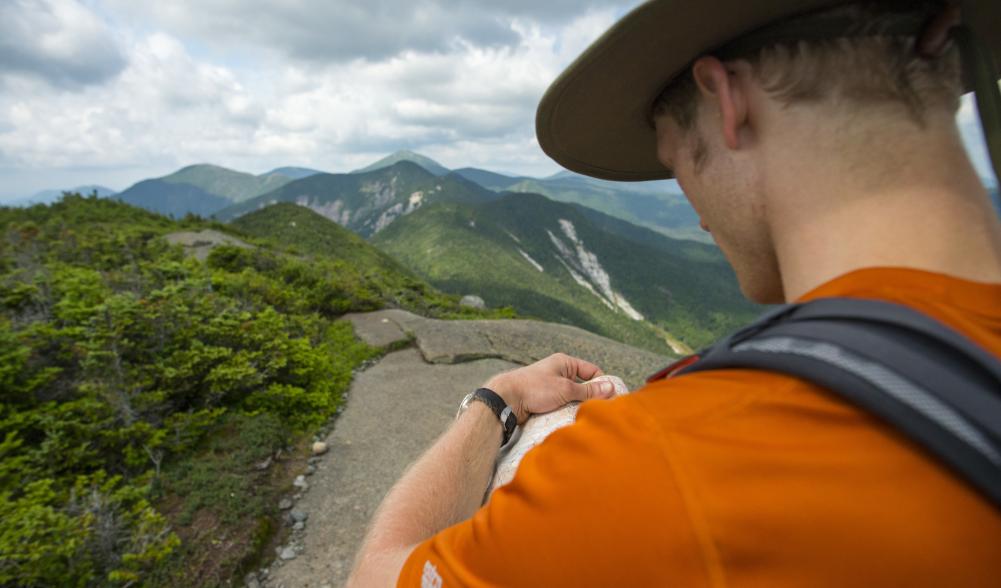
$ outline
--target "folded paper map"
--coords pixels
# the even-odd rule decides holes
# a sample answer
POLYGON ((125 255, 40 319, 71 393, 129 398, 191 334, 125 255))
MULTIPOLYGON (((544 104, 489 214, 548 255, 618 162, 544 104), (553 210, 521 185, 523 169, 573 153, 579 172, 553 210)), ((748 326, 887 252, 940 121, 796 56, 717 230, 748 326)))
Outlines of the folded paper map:
MULTIPOLYGON (((513 478, 522 459, 529 450, 543 442, 546 437, 556 430, 569 425, 575 421, 580 402, 572 402, 559 409, 548 413, 533 415, 521 426, 516 431, 507 445, 503 447, 498 457, 493 478, 488 491, 491 495, 495 489, 509 482, 513 478)), ((629 393, 627 387, 619 377, 604 375, 590 381, 609 381, 614 384, 616 396, 629 393)))

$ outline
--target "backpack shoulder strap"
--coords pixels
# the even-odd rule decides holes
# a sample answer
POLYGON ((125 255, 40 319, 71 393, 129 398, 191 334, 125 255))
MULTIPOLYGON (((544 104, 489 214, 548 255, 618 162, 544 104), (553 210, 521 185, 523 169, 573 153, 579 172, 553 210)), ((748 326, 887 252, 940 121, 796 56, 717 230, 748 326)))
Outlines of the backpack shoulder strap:
POLYGON ((778 307, 701 354, 699 360, 679 366, 673 377, 710 369, 747 368, 775 371, 796 376, 826 388, 886 421, 946 464, 1001 508, 1001 360, 953 329, 911 308, 883 301, 848 298, 830 298, 778 307))

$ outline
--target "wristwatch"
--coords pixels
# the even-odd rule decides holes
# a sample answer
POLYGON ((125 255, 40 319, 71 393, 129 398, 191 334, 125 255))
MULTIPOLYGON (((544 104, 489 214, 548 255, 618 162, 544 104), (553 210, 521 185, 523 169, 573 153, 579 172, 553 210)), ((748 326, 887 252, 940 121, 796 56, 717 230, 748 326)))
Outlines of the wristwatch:
POLYGON ((501 423, 503 431, 502 447, 508 443, 517 425, 517 418, 512 409, 497 393, 487 388, 479 388, 465 397, 460 404, 456 417, 457 418, 466 410, 473 401, 480 401, 487 405, 499 419, 501 423))

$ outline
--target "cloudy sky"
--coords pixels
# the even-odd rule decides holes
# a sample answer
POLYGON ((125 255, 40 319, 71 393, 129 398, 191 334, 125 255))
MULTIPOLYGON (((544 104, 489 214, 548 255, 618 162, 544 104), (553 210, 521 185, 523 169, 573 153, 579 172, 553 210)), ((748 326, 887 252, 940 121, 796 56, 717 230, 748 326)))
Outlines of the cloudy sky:
MULTIPOLYGON (((548 84, 570 60, 638 0, 171 0, 157 3, 128 0, 0 0, 0 199, 30 195, 39 190, 96 183, 120 190, 141 179, 163 175, 187 164, 209 162, 258 174, 288 164, 335 172, 352 170, 399 149, 413 149, 452 167, 474 166, 527 175, 547 175, 559 170, 541 151, 534 138, 534 108, 548 84)), ((967 100, 959 118, 982 173, 988 175, 974 110, 967 100)))

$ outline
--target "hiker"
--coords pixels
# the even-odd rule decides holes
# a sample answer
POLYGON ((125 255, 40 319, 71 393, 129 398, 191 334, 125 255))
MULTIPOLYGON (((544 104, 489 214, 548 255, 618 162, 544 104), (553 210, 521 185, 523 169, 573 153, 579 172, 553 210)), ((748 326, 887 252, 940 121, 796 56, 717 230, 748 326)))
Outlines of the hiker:
POLYGON ((1001 59, 1001 2, 970 0, 958 7, 940 2, 653 0, 624 16, 556 80, 538 107, 537 134, 544 151, 570 170, 614 181, 675 178, 732 266, 745 296, 760 303, 791 303, 703 356, 677 364, 634 393, 607 401, 608 392, 576 382, 600 374, 600 367, 562 354, 490 379, 453 425, 402 477, 378 510, 349 582, 355 586, 451 587, 456 586, 997 586, 1001 581, 1001 516, 996 471, 984 466, 998 457, 997 435, 984 430, 999 418, 997 369, 1001 352, 1001 224, 964 149, 954 118, 962 91, 975 87, 996 167, 998 160, 997 76, 989 61, 1001 59), (572 400, 585 400, 574 425, 558 431, 524 457, 515 478, 480 505, 499 447, 513 424, 572 400), (738 355, 750 366, 781 354, 804 358, 799 373, 731 366, 738 355), (799 304, 826 316, 822 329, 796 318, 799 304), (846 332, 844 349, 825 341, 846 332), (853 352, 851 342, 883 341, 853 352), (702 362, 730 354, 707 370, 702 362), (773 327, 786 335, 760 338, 773 327), (935 367, 959 353, 947 370, 935 367))

